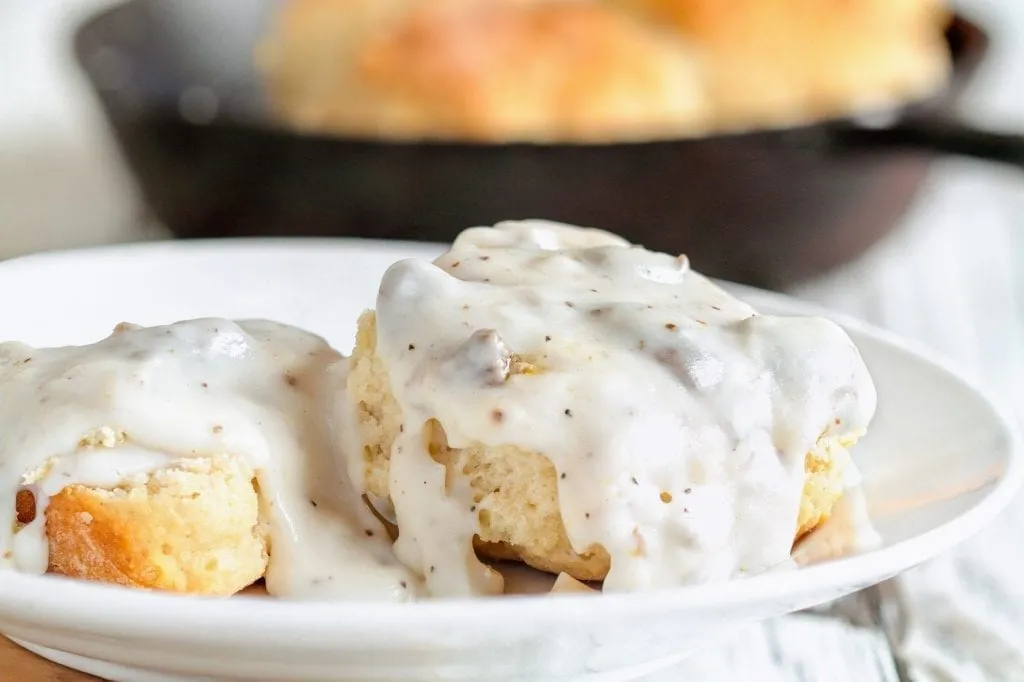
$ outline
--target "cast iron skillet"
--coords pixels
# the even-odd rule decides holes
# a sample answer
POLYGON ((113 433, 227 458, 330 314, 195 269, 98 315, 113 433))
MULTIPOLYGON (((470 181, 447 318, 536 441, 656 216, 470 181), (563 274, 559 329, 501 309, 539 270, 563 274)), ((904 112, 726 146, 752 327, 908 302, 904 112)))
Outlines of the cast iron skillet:
POLYGON ((610 229, 652 249, 688 253, 696 268, 711 275, 770 288, 784 287, 852 259, 891 229, 911 202, 935 154, 958 154, 1024 165, 1024 137, 970 129, 951 114, 988 44, 982 30, 958 16, 946 32, 956 68, 948 89, 933 100, 894 111, 888 124, 873 127, 854 120, 833 120, 803 127, 634 144, 578 145, 543 144, 398 143, 301 135, 280 128, 268 117, 251 64, 252 50, 274 1, 132 0, 87 21, 76 34, 75 49, 151 210, 177 237, 296 236, 334 235, 448 241, 463 228, 513 218, 541 217, 610 229))

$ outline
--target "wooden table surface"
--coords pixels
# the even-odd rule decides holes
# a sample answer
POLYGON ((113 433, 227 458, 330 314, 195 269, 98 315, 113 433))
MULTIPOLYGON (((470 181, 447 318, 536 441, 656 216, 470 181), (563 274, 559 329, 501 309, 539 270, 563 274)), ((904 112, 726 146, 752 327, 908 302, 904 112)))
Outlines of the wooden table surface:
POLYGON ((28 651, 23 649, 4 637, 0 636, 0 679, 7 680, 15 680, 26 682, 98 682, 100 678, 74 671, 46 660, 28 651))

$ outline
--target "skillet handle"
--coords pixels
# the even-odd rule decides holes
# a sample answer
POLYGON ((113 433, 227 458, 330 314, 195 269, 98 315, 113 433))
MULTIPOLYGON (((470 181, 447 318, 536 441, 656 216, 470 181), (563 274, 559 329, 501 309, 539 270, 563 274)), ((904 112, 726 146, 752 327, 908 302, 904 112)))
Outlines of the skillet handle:
POLYGON ((872 128, 851 125, 831 130, 831 140, 836 146, 849 150, 879 149, 884 150, 918 151, 967 157, 1008 164, 1024 171, 1024 134, 995 131, 977 128, 955 120, 918 118, 902 120, 888 127, 872 128))

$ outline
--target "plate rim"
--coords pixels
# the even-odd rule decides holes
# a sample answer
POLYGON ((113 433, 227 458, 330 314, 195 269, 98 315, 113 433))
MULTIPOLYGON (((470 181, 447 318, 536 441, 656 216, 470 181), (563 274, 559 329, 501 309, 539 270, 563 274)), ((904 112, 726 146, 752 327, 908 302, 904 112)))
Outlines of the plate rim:
MULTIPOLYGON (((774 303, 793 314, 825 316, 850 330, 911 356, 951 379, 991 411, 992 422, 1006 442, 1006 466, 981 500, 940 526, 887 547, 791 571, 767 573, 736 580, 635 593, 560 595, 556 600, 546 595, 424 601, 409 603, 297 601, 238 596, 227 599, 140 591, 54 576, 38 576, 0 569, 0 622, 25 626, 162 643, 186 641, 201 621, 203 632, 245 624, 247 646, 297 644, 319 649, 325 634, 350 627, 370 638, 435 626, 439 622, 490 630, 512 620, 528 620, 542 610, 545 623, 577 623, 581 617, 625 618, 689 610, 714 609, 785 598, 874 580, 881 575, 893 575, 951 549, 988 525, 1009 503, 1024 482, 1024 444, 1015 418, 976 381, 964 375, 945 357, 921 343, 796 297, 729 282, 718 282, 734 293, 774 303), (160 613, 156 620, 137 617, 147 613, 160 613), (489 618, 481 619, 481 607, 487 607, 489 618), (287 640, 280 638, 283 629, 289 630, 287 640)), ((357 250, 424 258, 447 247, 440 243, 346 238, 256 238, 141 242, 45 252, 18 257, 0 263, 0 281, 24 268, 59 266, 62 260, 95 257, 134 257, 150 253, 173 257, 229 251, 269 254, 357 250)))

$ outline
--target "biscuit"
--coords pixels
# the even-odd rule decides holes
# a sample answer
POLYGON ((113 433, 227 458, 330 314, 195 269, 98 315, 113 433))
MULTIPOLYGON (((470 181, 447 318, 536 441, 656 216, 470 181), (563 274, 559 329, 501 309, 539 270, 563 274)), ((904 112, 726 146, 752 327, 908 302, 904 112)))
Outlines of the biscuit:
MULTIPOLYGON (((49 548, 48 572, 71 577, 135 587, 216 596, 228 596, 245 588, 263 576, 268 561, 268 546, 260 521, 260 508, 253 471, 241 458, 226 456, 183 459, 111 490, 71 484, 50 499, 45 509, 45 532, 49 548)), ((21 524, 30 523, 36 514, 33 494, 25 490, 18 494, 18 519, 21 524)))
MULTIPOLYGON (((430 455, 452 474, 469 478, 475 501, 481 509, 477 514, 480 529, 473 543, 480 556, 497 560, 517 560, 552 574, 565 573, 580 581, 602 581, 610 567, 610 557, 603 547, 574 548, 567 535, 559 507, 556 469, 546 456, 513 446, 488 447, 477 443, 461 449, 448 448, 442 424, 432 421, 428 425, 430 455)), ((356 407, 358 426, 364 445, 365 484, 369 493, 378 498, 388 497, 388 467, 392 443, 403 424, 402 413, 389 387, 387 371, 376 352, 376 320, 374 312, 365 312, 359 321, 356 345, 351 359, 348 388, 356 407)), ((822 439, 816 448, 805 456, 805 479, 798 520, 793 530, 795 541, 827 520, 835 503, 843 496, 843 476, 850 457, 846 450, 853 440, 822 439)))
POLYGON ((951 61, 943 33, 949 14, 937 0, 597 0, 290 0, 283 4, 256 53, 274 115, 291 127, 305 131, 384 139, 449 139, 480 142, 551 141, 586 143, 692 137, 715 131, 791 125, 919 99, 943 87, 951 61))

